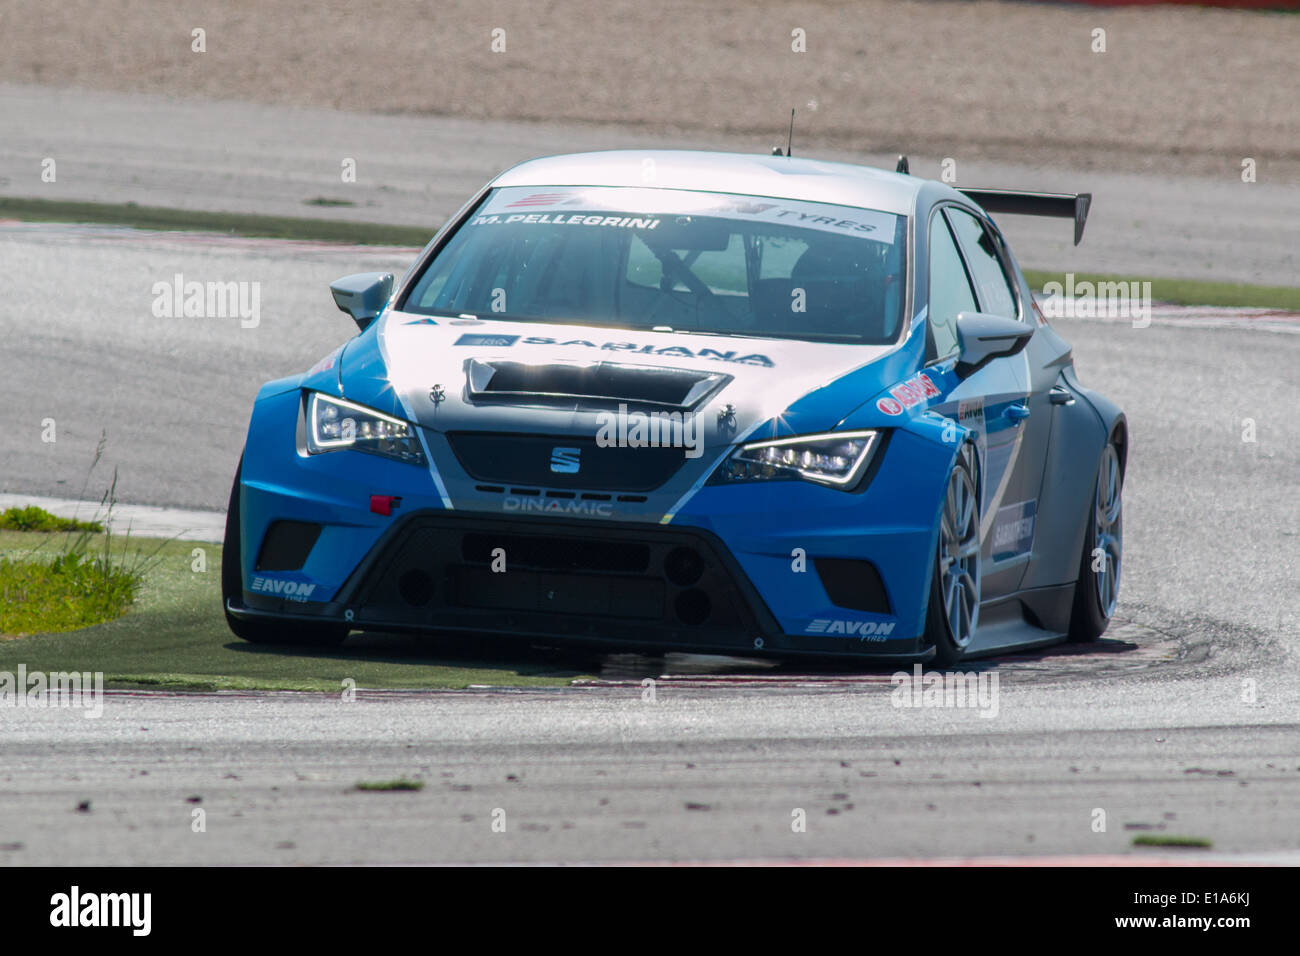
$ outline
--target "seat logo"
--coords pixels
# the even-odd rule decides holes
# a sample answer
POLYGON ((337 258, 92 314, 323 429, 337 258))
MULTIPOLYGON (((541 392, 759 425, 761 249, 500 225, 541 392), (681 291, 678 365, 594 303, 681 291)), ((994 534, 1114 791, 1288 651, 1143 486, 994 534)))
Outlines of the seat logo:
POLYGON ((580 449, 572 447, 554 447, 551 452, 550 469, 552 473, 565 474, 577 474, 580 469, 580 449))

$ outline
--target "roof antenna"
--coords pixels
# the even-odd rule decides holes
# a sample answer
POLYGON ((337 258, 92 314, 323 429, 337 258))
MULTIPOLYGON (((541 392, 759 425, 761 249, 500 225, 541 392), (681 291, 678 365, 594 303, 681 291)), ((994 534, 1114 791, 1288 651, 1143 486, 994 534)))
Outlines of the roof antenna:
POLYGON ((779 145, 772 147, 771 155, 775 156, 784 156, 789 157, 791 154, 795 108, 791 109, 791 118, 786 151, 783 153, 779 145))
POLYGON ((910 173, 909 164, 908 159, 906 155, 899 155, 896 166, 896 172, 902 174, 906 175, 910 173))

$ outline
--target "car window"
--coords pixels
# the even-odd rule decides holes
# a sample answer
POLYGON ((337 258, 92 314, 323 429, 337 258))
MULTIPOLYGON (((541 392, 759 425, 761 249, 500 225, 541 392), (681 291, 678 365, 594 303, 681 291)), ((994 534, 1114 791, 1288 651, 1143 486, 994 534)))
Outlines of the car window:
MULTIPOLYGON (((716 294, 747 294, 747 264, 742 236, 738 233, 732 233, 725 249, 701 251, 681 250, 686 266, 716 294)), ((649 245, 639 236, 632 234, 628 254, 627 281, 643 287, 667 288, 674 292, 689 294, 691 287, 682 275, 669 276, 669 283, 664 283, 663 264, 649 245)))
POLYGON ((962 260, 943 214, 937 213, 931 218, 929 248, 929 292, 928 311, 932 358, 942 358, 956 350, 958 345, 955 320, 958 313, 978 311, 976 301, 962 260))
POLYGON ((886 344, 897 340, 903 326, 907 217, 887 212, 802 201, 648 188, 560 187, 542 192, 533 186, 497 189, 434 257, 403 302, 405 311, 435 315, 489 315, 501 321, 572 323, 636 329, 658 328, 859 344, 886 344))
POLYGON ((949 207, 947 213, 958 238, 976 288, 981 312, 1013 318, 1017 317, 1016 298, 1001 260, 995 238, 978 218, 960 209, 949 207))

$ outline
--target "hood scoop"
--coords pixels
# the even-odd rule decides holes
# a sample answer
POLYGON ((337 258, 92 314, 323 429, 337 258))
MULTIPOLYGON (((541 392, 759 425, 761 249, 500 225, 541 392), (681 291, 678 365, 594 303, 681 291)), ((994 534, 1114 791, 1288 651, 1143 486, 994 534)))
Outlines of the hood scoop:
POLYGON ((580 404, 650 406, 657 409, 689 411, 700 405, 731 381, 732 375, 698 370, 630 365, 605 362, 528 364, 515 361, 470 359, 466 364, 469 401, 476 403, 494 402, 538 404, 553 406, 580 404))

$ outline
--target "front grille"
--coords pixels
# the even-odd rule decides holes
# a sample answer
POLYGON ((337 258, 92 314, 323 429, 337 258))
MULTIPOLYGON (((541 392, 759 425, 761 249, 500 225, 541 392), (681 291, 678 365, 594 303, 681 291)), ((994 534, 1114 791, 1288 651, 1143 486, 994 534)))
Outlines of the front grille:
MULTIPOLYGON (((498 485, 475 485, 476 490, 484 493, 495 494, 505 494, 508 489, 509 494, 517 496, 553 498, 571 500, 601 501, 603 502, 615 500, 615 496, 605 493, 583 492, 579 493, 556 490, 545 490, 534 488, 507 487, 498 485)), ((643 503, 648 500, 646 495, 620 494, 616 500, 621 503, 643 503)))
POLYGON ((671 478, 686 461, 683 447, 601 447, 594 437, 558 436, 507 433, 451 432, 445 437, 461 465, 476 481, 501 485, 512 484, 598 491, 648 491, 658 488, 671 478))
POLYGON ((665 590, 662 582, 642 577, 604 576, 597 582, 575 574, 546 574, 521 570, 500 574, 484 569, 466 567, 458 570, 454 577, 452 599, 458 606, 491 610, 508 610, 585 615, 655 621, 663 617, 665 590))
POLYGON ((618 638, 620 625, 639 628, 628 640, 663 637, 681 644, 727 641, 752 647, 756 635, 770 631, 775 623, 724 551, 704 534, 674 529, 472 518, 428 513, 409 516, 390 536, 347 600, 360 608, 368 626, 476 627, 545 634, 618 638))
POLYGON ((642 543, 545 536, 478 532, 463 535, 461 541, 462 558, 467 564, 490 565, 493 559, 493 552, 498 549, 508 557, 510 567, 537 570, 636 573, 645 573, 649 566, 650 547, 642 543))

